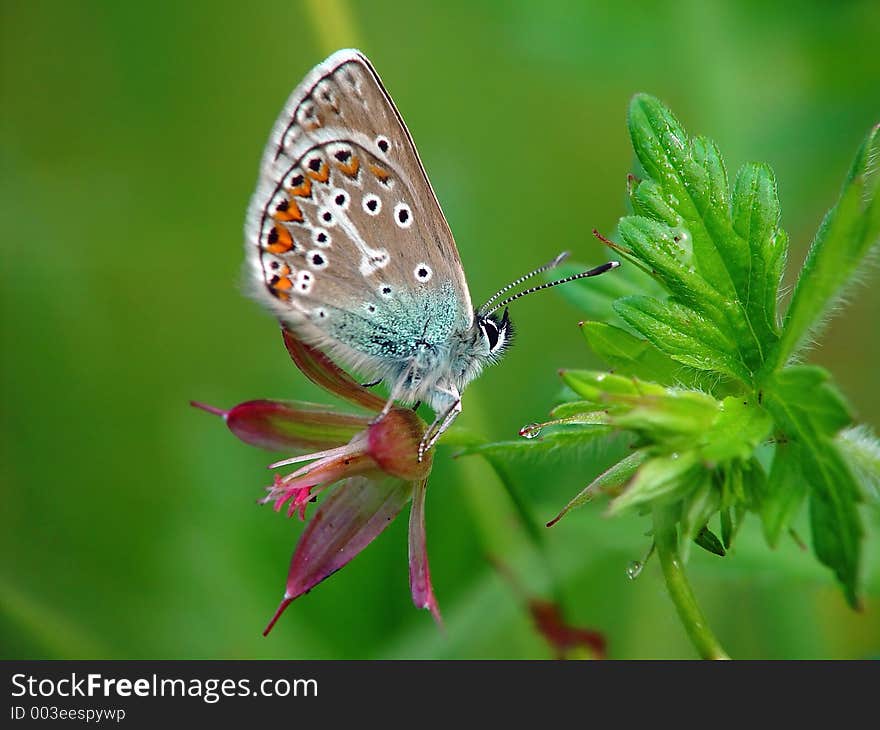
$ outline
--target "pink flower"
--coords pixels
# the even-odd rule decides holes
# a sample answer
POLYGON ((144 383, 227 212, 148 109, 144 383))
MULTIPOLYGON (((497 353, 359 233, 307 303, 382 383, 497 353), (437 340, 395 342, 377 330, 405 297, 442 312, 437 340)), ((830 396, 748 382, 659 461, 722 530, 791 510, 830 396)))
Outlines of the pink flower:
POLYGON ((424 510, 427 479, 431 469, 433 452, 426 453, 422 461, 418 460, 418 446, 428 426, 414 411, 394 406, 382 419, 375 420, 386 402, 359 384, 321 352, 296 339, 290 332, 283 330, 285 344, 296 366, 316 384, 352 403, 372 411, 373 415, 340 413, 328 408, 297 402, 258 400, 242 403, 227 411, 193 402, 195 406, 222 417, 234 435, 249 444, 272 450, 308 451, 271 464, 270 468, 301 464, 287 476, 276 475, 261 503, 272 503, 276 511, 286 510, 288 518, 296 514, 305 521, 308 506, 323 491, 334 488, 318 507, 303 532, 294 551, 282 602, 263 633, 267 634, 290 603, 348 563, 383 531, 410 500, 409 555, 411 592, 416 607, 429 609, 439 625, 441 619, 431 583, 427 557, 424 510))

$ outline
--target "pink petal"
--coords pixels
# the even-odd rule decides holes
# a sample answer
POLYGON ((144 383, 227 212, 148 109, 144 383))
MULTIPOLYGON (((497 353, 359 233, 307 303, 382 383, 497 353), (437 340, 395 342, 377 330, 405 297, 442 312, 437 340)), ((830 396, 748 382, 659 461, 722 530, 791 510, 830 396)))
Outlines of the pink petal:
POLYGON ((295 599, 346 565, 388 526, 412 496, 412 484, 400 480, 388 479, 375 480, 362 477, 353 477, 340 484, 320 506, 301 536, 292 559, 283 601, 263 633, 267 635, 288 605, 295 599))
POLYGON ((427 479, 415 484, 409 522, 409 561, 410 583, 413 601, 416 607, 429 610, 437 623, 442 628, 443 624, 431 581, 426 544, 425 513, 425 499, 427 483, 427 479))
POLYGON ((266 400, 254 400, 237 405, 227 412, 195 401, 192 405, 222 417, 233 434, 248 444, 275 451, 288 451, 292 449, 320 449, 340 446, 347 443, 354 435, 367 427, 370 419, 366 416, 334 412, 325 408, 303 403, 266 400))
POLYGON ((348 401, 374 411, 381 411, 385 404, 385 400, 365 388, 339 367, 325 354, 301 341, 287 329, 282 329, 285 345, 291 358, 300 370, 315 384, 348 401))

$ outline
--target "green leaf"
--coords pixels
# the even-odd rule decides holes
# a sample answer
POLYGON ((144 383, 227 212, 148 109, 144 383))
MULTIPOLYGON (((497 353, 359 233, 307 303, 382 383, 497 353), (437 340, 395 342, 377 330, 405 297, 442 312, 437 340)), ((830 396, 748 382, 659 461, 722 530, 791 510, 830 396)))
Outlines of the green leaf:
POLYGON ((858 605, 857 592, 858 573, 861 560, 861 521, 856 506, 860 488, 832 438, 850 419, 845 403, 827 381, 827 373, 819 367, 800 366, 785 369, 769 381, 764 401, 789 438, 801 446, 803 474, 809 486, 810 518, 814 549, 819 560, 832 569, 839 581, 850 604, 854 607, 858 605))
POLYGON ((481 455, 487 457, 498 456, 510 458, 535 458, 547 456, 564 456, 574 457, 581 448, 592 445, 597 439, 609 435, 612 431, 611 427, 596 425, 574 429, 554 430, 531 440, 523 438, 518 440, 505 441, 468 446, 459 452, 460 455, 481 455))
POLYGON ((871 248, 880 239, 880 190, 877 160, 880 155, 880 124, 871 130, 858 151, 838 201, 825 217, 814 239, 799 277, 785 321, 781 338, 767 367, 772 370, 783 364, 809 340, 811 332, 819 325, 834 305, 871 248))
POLYGON ((606 404, 618 402, 617 397, 622 396, 664 395, 666 391, 662 386, 610 373, 585 370, 560 370, 560 374, 566 384, 578 395, 590 402, 597 404, 606 404))
POLYGON ((763 346, 769 346, 778 339, 779 329, 776 312, 778 290, 786 257, 788 243, 786 235, 779 227, 780 211, 775 178, 770 166, 754 163, 743 166, 737 175, 733 201, 733 224, 735 232, 747 242, 751 253, 749 278, 746 299, 746 313, 763 346))
POLYGON ((614 425, 644 434, 657 448, 667 452, 688 449, 701 442, 703 435, 710 430, 719 415, 721 406, 713 397, 698 391, 671 389, 661 395, 648 395, 641 398, 628 399, 632 404, 630 410, 611 413, 610 420, 614 425))
POLYGON ((693 540, 697 545, 711 553, 723 557, 726 555, 725 547, 716 535, 704 526, 693 540))
POLYGON ((647 457, 646 451, 639 450, 632 453, 602 473, 572 499, 566 505, 546 526, 550 527, 554 525, 571 510, 590 502, 598 494, 617 496, 621 487, 630 480, 647 457))
POLYGON ((602 412, 602 407, 593 402, 584 400, 579 400, 560 404, 551 410, 550 415, 554 418, 568 418, 574 416, 581 416, 592 413, 602 412))
POLYGON ((830 373, 818 366, 800 365, 787 368, 775 375, 767 384, 768 407, 776 410, 775 415, 778 421, 787 425, 789 434, 794 430, 800 430, 799 424, 808 422, 817 434, 832 436, 852 422, 849 408, 843 397, 830 381, 830 373))
POLYGON ((696 487, 705 472, 695 451, 686 452, 651 458, 639 468, 634 478, 623 492, 609 504, 609 514, 616 515, 633 508, 650 502, 656 504, 671 503, 696 487))
POLYGON ((754 403, 741 397, 729 396, 722 401, 721 410, 710 429, 704 432, 701 439, 700 453, 705 462, 715 464, 736 459, 745 461, 751 458, 757 445, 768 436, 773 426, 772 418, 768 412, 754 403))
POLYGON ((721 511, 720 516, 721 531, 722 535, 721 538, 724 548, 728 550, 731 546, 735 533, 735 528, 733 520, 730 513, 730 508, 726 507, 721 511))
POLYGON ((729 301, 697 272, 693 265, 693 256, 688 232, 672 229, 663 223, 645 217, 631 216, 620 219, 618 228, 622 242, 632 250, 634 258, 648 266, 662 285, 679 300, 698 311, 717 324, 727 322, 730 309, 729 301))
POLYGON ((740 357, 735 343, 713 323, 693 310, 671 300, 663 303, 649 297, 635 296, 616 301, 614 307, 620 316, 661 350, 677 361, 699 370, 720 372, 746 383, 751 382, 751 373, 740 357))
POLYGON ((680 216, 692 239, 694 262, 704 278, 726 298, 736 298, 736 286, 730 270, 735 268, 735 262, 743 260, 742 243, 731 239, 726 201, 719 188, 726 189, 726 179, 722 187, 717 177, 724 168, 716 149, 702 140, 692 145, 686 133, 672 113, 655 98, 642 94, 634 97, 629 106, 628 123, 634 149, 639 160, 648 175, 660 184, 670 204, 680 216))
POLYGON ((720 492, 713 487, 711 471, 704 470, 703 478, 695 488, 685 497, 681 512, 680 529, 682 538, 695 539, 704 528, 712 515, 719 510, 720 502, 720 492))
POLYGON ((801 468, 805 458, 801 445, 793 442, 782 442, 777 445, 772 466, 760 500, 760 513, 765 537, 770 547, 776 547, 780 536, 789 526, 807 495, 808 481, 801 468))
POLYGON ((832 569, 843 587, 845 596, 852 607, 857 608, 859 604, 857 593, 861 553, 862 527, 856 504, 859 489, 850 471, 831 441, 823 442, 821 451, 812 451, 805 465, 810 487, 810 518, 814 549, 820 561, 832 569))
POLYGON ((631 376, 669 386, 678 385, 694 385, 700 379, 693 369, 675 361, 663 353, 647 340, 639 339, 623 329, 605 323, 592 321, 583 323, 581 328, 584 336, 591 348, 617 373, 631 376))

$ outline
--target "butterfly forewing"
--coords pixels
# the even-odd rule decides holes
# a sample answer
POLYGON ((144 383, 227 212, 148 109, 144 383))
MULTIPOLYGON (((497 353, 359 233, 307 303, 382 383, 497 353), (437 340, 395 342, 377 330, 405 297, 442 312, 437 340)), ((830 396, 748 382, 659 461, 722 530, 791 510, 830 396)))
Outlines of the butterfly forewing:
POLYGON ((246 249, 256 295, 304 338, 327 348, 354 366, 374 364, 383 359, 403 360, 415 339, 446 341, 452 332, 468 329, 474 315, 454 240, 403 121, 368 60, 355 50, 338 52, 314 69, 293 93, 274 128, 264 155, 258 186, 250 205, 246 226, 246 249))

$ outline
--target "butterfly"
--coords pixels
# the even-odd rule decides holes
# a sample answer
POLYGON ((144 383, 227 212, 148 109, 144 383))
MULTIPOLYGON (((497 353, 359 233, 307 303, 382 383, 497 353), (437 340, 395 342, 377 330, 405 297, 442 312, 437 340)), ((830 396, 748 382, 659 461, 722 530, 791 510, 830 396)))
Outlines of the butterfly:
POLYGON ((511 342, 512 330, 507 305, 521 296, 568 281, 600 274, 620 265, 614 261, 571 277, 530 288, 498 301, 505 294, 528 279, 560 264, 565 253, 504 287, 479 308, 474 309, 457 247, 406 125, 369 60, 356 49, 339 50, 313 69, 292 93, 273 128, 261 162, 258 183, 247 212, 245 228, 246 266, 253 296, 277 316, 283 326, 342 365, 375 382, 386 381, 390 393, 381 419, 397 401, 409 406, 426 401, 436 414, 419 447, 419 460, 461 413, 461 392, 488 365, 497 361, 511 342))

